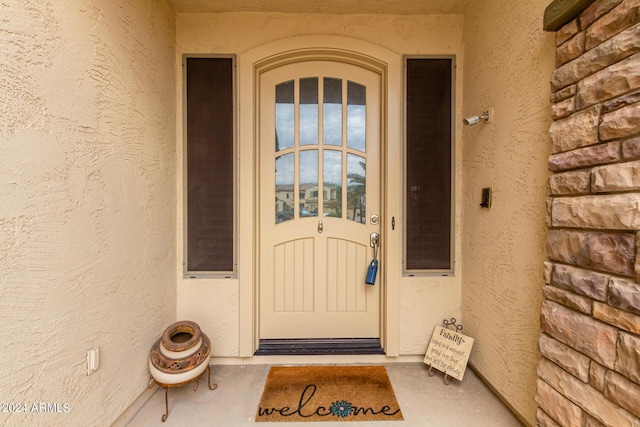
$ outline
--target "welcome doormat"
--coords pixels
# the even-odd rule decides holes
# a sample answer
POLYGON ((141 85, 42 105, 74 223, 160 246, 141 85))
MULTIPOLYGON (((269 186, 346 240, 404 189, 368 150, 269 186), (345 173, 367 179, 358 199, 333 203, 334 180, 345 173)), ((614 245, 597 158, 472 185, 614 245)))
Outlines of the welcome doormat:
POLYGON ((256 415, 256 422, 291 421, 364 421, 404 420, 385 368, 381 366, 307 366, 305 367, 271 367, 256 415))

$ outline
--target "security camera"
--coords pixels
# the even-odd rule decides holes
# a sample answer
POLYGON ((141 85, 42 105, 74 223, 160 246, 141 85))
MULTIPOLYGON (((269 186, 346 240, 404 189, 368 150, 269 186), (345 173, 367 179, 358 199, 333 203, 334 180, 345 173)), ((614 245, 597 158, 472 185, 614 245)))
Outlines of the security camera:
POLYGON ((483 112, 484 113, 480 116, 476 115, 465 118, 464 117, 463 123, 466 125, 472 126, 478 123, 483 120, 487 123, 491 122, 491 120, 493 116, 493 108, 490 108, 483 112))
POLYGON ((475 115, 476 116, 471 116, 464 119, 463 121, 465 125, 473 126, 474 125, 478 123, 481 119, 479 116, 475 115))

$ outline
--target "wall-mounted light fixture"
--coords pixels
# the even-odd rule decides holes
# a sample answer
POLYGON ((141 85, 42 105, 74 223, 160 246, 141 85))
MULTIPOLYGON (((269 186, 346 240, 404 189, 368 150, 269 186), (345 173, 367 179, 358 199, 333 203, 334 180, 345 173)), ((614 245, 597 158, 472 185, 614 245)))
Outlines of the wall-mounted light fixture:
POLYGON ((463 123, 466 125, 472 126, 484 120, 487 123, 491 122, 494 113, 493 108, 488 108, 487 110, 483 112, 483 114, 479 116, 477 115, 464 118, 463 123))

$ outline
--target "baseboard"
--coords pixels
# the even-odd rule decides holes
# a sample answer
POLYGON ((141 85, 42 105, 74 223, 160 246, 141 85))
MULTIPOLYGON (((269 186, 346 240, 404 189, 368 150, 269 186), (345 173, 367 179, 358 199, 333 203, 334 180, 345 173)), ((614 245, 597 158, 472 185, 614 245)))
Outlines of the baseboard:
POLYGON ((533 427, 533 424, 529 423, 506 399, 473 365, 469 362, 468 366, 476 375, 507 408, 524 426, 529 427, 533 427))
POLYGON ((127 424, 144 405, 151 397, 158 388, 157 384, 155 387, 149 388, 147 387, 142 393, 121 415, 112 423, 112 427, 125 427, 127 424))

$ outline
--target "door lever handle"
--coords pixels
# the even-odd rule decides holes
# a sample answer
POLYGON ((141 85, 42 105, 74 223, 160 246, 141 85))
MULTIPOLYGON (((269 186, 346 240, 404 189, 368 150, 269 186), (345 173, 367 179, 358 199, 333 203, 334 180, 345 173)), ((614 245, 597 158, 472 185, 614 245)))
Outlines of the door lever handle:
POLYGON ((374 232, 370 234, 370 247, 371 247, 375 248, 379 246, 380 242, 380 238, 379 234, 374 232))
POLYGON ((375 285, 376 277, 378 269, 378 251, 380 242, 379 239, 380 238, 379 234, 374 232, 370 234, 370 246, 374 248, 374 257, 369 266, 367 272, 366 276, 365 283, 369 285, 375 285))

